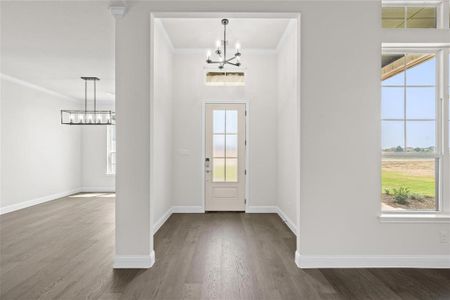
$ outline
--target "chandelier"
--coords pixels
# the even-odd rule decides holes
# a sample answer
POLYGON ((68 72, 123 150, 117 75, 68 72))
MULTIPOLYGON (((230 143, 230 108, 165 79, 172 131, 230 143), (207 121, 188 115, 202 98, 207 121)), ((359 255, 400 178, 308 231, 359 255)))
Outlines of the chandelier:
POLYGON ((222 19, 221 22, 224 27, 224 33, 223 40, 216 40, 216 48, 214 52, 218 58, 217 60, 212 60, 211 57, 212 54, 210 49, 207 52, 207 58, 206 62, 209 64, 219 64, 219 69, 223 69, 226 64, 232 65, 237 67, 241 65, 240 60, 241 55, 240 50, 240 44, 236 42, 235 51, 236 51, 232 57, 228 58, 227 55, 227 48, 228 42, 226 36, 226 27, 230 21, 227 19, 222 19))
POLYGON ((111 125, 115 124, 115 113, 111 111, 97 110, 96 103, 96 82, 100 80, 98 77, 81 77, 85 83, 85 101, 84 110, 61 110, 61 124, 70 125, 111 125), (94 91, 94 110, 87 110, 87 87, 88 81, 93 81, 94 91))

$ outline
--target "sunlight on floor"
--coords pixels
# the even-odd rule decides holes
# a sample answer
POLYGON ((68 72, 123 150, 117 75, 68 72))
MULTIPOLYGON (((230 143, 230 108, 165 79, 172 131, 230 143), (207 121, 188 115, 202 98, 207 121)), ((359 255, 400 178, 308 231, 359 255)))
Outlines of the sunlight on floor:
POLYGON ((115 193, 78 193, 80 194, 75 194, 68 197, 70 198, 83 198, 100 197, 115 197, 115 193))

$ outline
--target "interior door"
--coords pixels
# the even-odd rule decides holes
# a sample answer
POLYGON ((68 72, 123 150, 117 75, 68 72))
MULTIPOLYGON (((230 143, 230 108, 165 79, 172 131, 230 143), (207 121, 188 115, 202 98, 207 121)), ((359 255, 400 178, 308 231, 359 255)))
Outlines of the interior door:
POLYGON ((206 104, 205 114, 205 159, 204 163, 205 179, 205 211, 245 211, 246 163, 246 124, 245 119, 246 117, 245 104, 229 104, 206 104))

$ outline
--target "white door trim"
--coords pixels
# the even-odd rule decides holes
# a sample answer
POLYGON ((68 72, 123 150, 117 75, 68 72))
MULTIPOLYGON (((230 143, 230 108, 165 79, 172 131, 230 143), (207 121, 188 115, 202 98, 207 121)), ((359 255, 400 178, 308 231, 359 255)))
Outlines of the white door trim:
POLYGON ((206 104, 245 104, 246 116, 245 120, 246 128, 246 140, 245 165, 246 170, 245 185, 245 212, 247 212, 250 200, 249 187, 250 168, 249 159, 250 140, 249 119, 250 114, 249 107, 249 100, 202 100, 202 124, 201 128, 202 140, 202 154, 200 163, 201 169, 202 187, 201 191, 202 199, 202 209, 205 213, 206 198, 205 189, 206 189, 205 178, 204 166, 205 162, 205 149, 206 145, 205 136, 205 122, 206 104))

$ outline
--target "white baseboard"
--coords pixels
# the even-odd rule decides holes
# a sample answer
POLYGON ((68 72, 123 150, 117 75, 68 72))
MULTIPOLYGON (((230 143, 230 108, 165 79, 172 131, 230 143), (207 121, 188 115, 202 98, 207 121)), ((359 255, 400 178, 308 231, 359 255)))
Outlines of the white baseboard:
POLYGON ((203 207, 201 206, 173 206, 172 209, 172 213, 203 213, 205 212, 203 207))
POLYGON ((283 221, 296 236, 298 235, 297 232, 297 227, 295 223, 278 207, 277 208, 277 212, 279 216, 283 221))
POLYGON ((62 198, 73 194, 79 193, 82 189, 78 188, 76 189, 75 189, 63 192, 45 196, 26 201, 19 203, 3 207, 0 208, 0 215, 15 211, 36 205, 47 202, 62 198))
POLYGON ((314 268, 450 268, 450 255, 301 255, 296 250, 295 257, 295 262, 298 267, 307 269, 314 268))
POLYGON ((168 219, 172 214, 173 212, 173 207, 170 207, 156 222, 153 226, 153 234, 157 234, 156 233, 161 227, 168 219))
POLYGON ((115 187, 82 187, 81 190, 81 192, 88 193, 95 193, 106 192, 111 193, 115 192, 115 187))
POLYGON ((278 213, 278 208, 275 206, 247 206, 246 211, 246 213, 278 213))
POLYGON ((279 215, 279 216, 282 220, 296 236, 297 234, 297 227, 293 221, 289 219, 285 213, 277 206, 248 206, 246 210, 246 213, 275 213, 279 215))
POLYGON ((116 269, 142 269, 151 268, 155 262, 155 254, 153 250, 150 255, 116 255, 114 258, 114 263, 113 268, 116 269))
POLYGON ((300 261, 301 260, 301 256, 299 252, 297 251, 295 251, 295 264, 296 264, 298 268, 302 268, 300 261))

